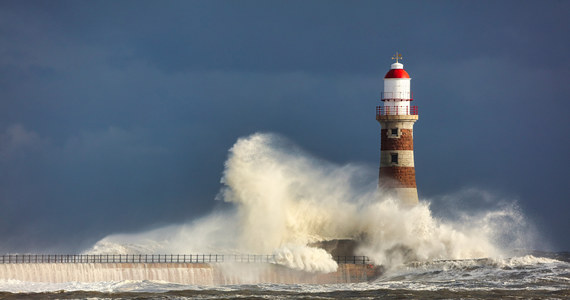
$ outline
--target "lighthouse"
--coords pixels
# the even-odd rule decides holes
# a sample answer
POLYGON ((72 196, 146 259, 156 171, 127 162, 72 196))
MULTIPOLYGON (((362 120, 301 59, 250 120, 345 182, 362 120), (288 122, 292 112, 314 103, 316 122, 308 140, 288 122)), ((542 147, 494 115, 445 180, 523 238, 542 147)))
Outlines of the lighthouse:
POLYGON ((410 89, 411 78, 400 61, 403 57, 397 52, 393 58, 396 62, 391 64, 391 68, 384 77, 384 89, 381 97, 382 105, 376 107, 376 120, 381 124, 381 143, 379 177, 379 186, 394 194, 404 204, 413 205, 418 203, 418 196, 415 175, 413 144, 413 125, 418 119, 418 111, 417 106, 412 106, 413 95, 410 89))

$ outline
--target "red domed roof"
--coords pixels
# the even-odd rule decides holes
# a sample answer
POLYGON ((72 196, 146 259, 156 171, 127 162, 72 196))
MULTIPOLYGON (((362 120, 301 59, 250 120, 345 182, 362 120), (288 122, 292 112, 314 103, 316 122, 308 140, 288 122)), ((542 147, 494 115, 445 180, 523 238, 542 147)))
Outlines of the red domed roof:
POLYGON ((388 71, 384 78, 410 78, 409 74, 403 69, 390 69, 392 70, 388 71))

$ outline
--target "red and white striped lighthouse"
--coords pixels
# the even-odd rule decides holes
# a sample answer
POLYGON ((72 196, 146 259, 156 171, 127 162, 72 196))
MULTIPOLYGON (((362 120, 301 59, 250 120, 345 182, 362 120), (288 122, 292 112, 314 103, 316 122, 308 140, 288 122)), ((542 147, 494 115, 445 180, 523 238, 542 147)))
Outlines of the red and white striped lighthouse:
POLYGON ((383 105, 376 107, 376 118, 381 126, 381 148, 379 178, 379 185, 392 192, 405 204, 418 204, 418 197, 415 175, 413 144, 413 125, 418 119, 418 113, 417 106, 410 106, 413 96, 410 90, 410 75, 403 69, 403 64, 398 61, 402 59, 400 53, 391 58, 396 60, 384 78, 384 91, 381 98, 383 105))

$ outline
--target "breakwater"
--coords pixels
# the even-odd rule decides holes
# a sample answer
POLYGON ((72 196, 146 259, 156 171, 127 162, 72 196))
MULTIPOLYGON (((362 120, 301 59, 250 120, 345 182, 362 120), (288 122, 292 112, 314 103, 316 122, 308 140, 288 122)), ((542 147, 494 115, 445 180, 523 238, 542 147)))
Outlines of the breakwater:
POLYGON ((225 285, 236 284, 281 283, 289 284, 300 283, 316 284, 333 283, 350 283, 367 281, 378 275, 379 268, 368 264, 367 257, 335 257, 340 261, 336 271, 328 273, 315 273, 297 270, 285 267, 275 262, 275 257, 268 255, 205 255, 20 255, 0 256, 0 280, 16 280, 32 282, 48 282, 52 283, 67 282, 92 282, 138 280, 150 280, 195 285, 225 285))

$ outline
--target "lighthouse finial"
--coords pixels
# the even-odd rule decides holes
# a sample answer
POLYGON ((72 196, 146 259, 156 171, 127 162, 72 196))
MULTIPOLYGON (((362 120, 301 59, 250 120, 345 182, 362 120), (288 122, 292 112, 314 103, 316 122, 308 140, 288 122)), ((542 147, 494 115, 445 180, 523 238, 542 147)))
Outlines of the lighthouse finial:
POLYGON ((392 57, 393 61, 395 58, 397 64, 398 63, 400 62, 398 61, 402 59, 402 55, 398 52, 396 52, 396 54, 392 57))

